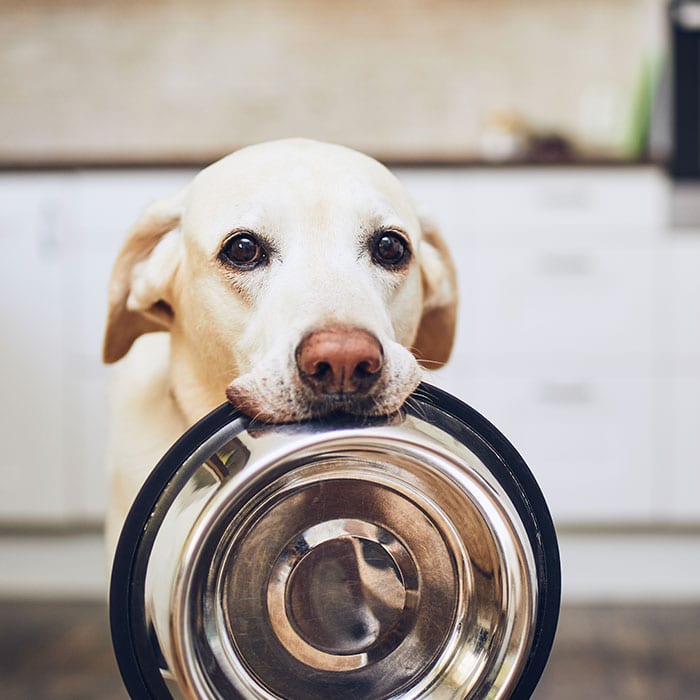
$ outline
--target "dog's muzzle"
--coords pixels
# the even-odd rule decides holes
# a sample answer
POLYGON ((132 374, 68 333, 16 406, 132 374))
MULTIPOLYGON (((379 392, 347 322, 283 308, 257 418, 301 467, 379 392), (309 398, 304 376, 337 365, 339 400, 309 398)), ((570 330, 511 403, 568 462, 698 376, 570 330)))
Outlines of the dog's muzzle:
POLYGON ((396 416, 374 419, 339 418, 284 426, 258 426, 229 405, 220 407, 184 435, 158 464, 136 500, 124 526, 113 568, 110 611, 114 646, 126 687, 133 698, 377 699, 382 698, 530 698, 551 650, 559 611, 560 569, 556 536, 544 498, 528 468, 510 443, 484 418, 452 396, 422 384, 396 416))

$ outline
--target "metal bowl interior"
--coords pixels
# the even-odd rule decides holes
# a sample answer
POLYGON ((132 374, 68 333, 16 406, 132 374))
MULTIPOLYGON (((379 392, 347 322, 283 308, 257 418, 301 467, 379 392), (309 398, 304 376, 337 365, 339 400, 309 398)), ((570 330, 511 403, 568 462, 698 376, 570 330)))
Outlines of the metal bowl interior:
POLYGON ((188 433, 159 464, 129 515, 114 563, 111 609, 115 647, 124 679, 133 697, 242 698, 495 698, 530 697, 551 648, 559 605, 559 562, 553 526, 539 488, 515 450, 486 420, 448 395, 424 384, 396 417, 369 421, 345 417, 289 426, 257 426, 228 407, 220 409, 188 433))

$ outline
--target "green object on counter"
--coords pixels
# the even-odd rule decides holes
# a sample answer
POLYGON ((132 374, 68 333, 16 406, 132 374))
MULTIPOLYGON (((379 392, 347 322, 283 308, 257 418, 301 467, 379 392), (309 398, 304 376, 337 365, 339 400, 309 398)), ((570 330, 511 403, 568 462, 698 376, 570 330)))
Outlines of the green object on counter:
POLYGON ((638 159, 646 155, 651 124, 651 117, 653 106, 653 100, 659 84, 664 62, 663 58, 654 58, 647 57, 643 61, 633 94, 623 148, 626 155, 632 159, 638 159))

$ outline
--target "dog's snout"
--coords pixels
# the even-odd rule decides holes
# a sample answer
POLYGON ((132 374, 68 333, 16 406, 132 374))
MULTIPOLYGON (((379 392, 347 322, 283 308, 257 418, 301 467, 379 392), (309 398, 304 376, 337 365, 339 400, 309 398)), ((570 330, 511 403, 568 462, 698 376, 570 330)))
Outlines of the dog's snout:
POLYGON ((383 353, 381 345, 376 337, 363 329, 350 329, 331 329, 315 331, 306 336, 298 346, 296 352, 296 362, 302 380, 318 395, 366 394, 379 378, 383 364, 383 353))

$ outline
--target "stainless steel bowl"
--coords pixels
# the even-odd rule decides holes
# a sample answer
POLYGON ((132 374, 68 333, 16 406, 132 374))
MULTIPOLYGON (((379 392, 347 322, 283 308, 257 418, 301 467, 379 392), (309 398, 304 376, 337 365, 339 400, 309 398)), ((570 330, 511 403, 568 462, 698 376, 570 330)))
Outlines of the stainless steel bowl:
POLYGON ((423 384, 395 417, 377 419, 339 417, 293 425, 258 426, 230 406, 222 406, 189 430, 159 463, 139 495, 124 526, 113 568, 110 611, 114 646, 127 689, 134 698, 376 699, 388 698, 530 698, 551 649, 559 610, 560 573, 556 536, 541 491, 518 453, 489 422, 457 399, 423 384))

